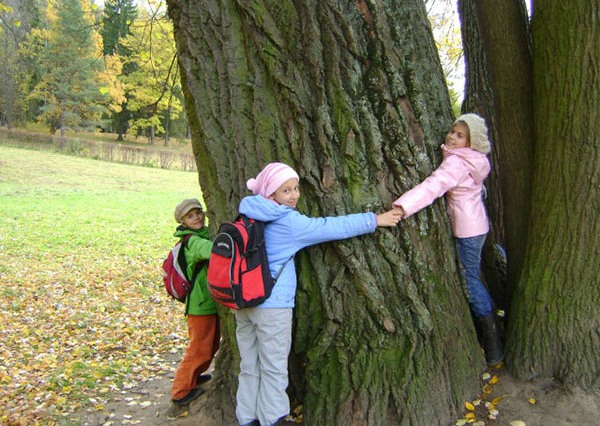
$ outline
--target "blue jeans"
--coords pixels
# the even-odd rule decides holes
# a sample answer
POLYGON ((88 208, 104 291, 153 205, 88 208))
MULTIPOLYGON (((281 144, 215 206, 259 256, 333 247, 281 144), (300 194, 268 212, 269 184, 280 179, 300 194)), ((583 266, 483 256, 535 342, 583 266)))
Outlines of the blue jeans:
POLYGON ((476 318, 481 318, 485 317, 491 313, 493 309, 493 302, 486 288, 482 282, 480 276, 480 270, 481 252, 487 236, 487 234, 466 238, 456 238, 456 245, 458 253, 460 270, 464 280, 465 288, 467 297, 471 310, 476 318))

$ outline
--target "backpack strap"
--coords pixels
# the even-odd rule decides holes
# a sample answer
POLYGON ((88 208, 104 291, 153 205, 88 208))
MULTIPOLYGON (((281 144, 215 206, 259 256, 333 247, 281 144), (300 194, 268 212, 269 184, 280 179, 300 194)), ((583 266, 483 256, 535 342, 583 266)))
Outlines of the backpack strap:
POLYGON ((204 266, 208 264, 208 259, 202 260, 196 263, 191 278, 187 276, 187 262, 185 259, 185 251, 187 247, 188 242, 192 234, 188 234, 184 236, 183 235, 181 244, 182 246, 179 255, 178 261, 183 268, 182 269, 188 280, 190 284, 190 291, 186 299, 186 304, 184 314, 186 316, 188 315, 190 299, 191 293, 195 284, 195 281, 199 273, 204 266))
POLYGON ((206 259, 198 262, 195 267, 193 272, 192 277, 190 280, 190 284, 191 288, 189 293, 186 299, 186 305, 184 314, 187 316, 188 315, 190 299, 191 297, 191 292, 195 283, 195 281, 200 271, 204 266, 208 264, 208 260, 206 259))
MULTIPOLYGON (((273 279, 273 284, 274 286, 281 273, 289 261, 292 260, 295 255, 290 256, 287 260, 286 260, 277 273, 273 279)), ((239 213, 238 218, 241 218, 246 226, 247 226, 251 223, 248 217, 244 214, 239 213)), ((257 222, 255 219, 255 223, 257 222)))

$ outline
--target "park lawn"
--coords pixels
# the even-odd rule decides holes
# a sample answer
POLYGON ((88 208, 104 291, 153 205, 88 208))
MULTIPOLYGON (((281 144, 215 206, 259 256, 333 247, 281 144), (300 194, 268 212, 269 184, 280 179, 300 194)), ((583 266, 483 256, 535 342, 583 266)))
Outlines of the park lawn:
POLYGON ((176 225, 172 213, 175 205, 183 198, 201 197, 196 173, 126 165, 0 145, 0 365, 0 424, 21 425, 38 424, 66 424, 69 414, 82 409, 101 409, 112 393, 173 369, 163 358, 165 354, 179 352, 186 344, 186 333, 182 305, 170 299, 162 287, 160 266, 167 252, 176 241, 172 236, 176 225))

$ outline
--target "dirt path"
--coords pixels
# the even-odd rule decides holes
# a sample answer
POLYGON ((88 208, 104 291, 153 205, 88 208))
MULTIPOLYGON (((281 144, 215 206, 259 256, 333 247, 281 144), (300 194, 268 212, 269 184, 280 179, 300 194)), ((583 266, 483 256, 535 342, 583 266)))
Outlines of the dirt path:
POLYGON ((181 354, 167 354, 164 358, 171 364, 172 372, 168 374, 152 378, 145 382, 138 383, 135 387, 122 392, 105 405, 103 410, 90 409, 72 417, 84 426, 102 426, 131 425, 154 426, 168 425, 185 426, 210 426, 235 425, 235 419, 207 419, 205 415, 201 414, 204 398, 203 394, 187 408, 174 410, 171 402, 170 391, 175 369, 181 359, 181 354))
MULTIPOLYGON (((477 426, 491 425, 496 426, 600 426, 600 395, 589 394, 579 389, 567 389, 550 380, 531 382, 520 382, 511 377, 505 369, 491 371, 491 376, 497 376, 498 382, 483 389, 491 393, 482 392, 479 397, 475 396, 472 401, 476 404, 481 397, 481 401, 472 412, 475 416, 474 422, 465 424, 477 426), (496 405, 497 415, 495 420, 488 419, 489 409, 485 407, 485 401, 499 400, 496 405)), ((163 425, 186 426, 211 426, 236 425, 235 418, 221 419, 210 418, 203 411, 204 394, 190 405, 189 410, 181 410, 178 417, 169 417, 171 405, 169 392, 173 374, 154 378, 118 395, 100 411, 81 412, 78 417, 82 425, 97 426, 128 425, 158 426, 163 425)), ((174 367, 177 361, 173 358, 174 367)), ((463 415, 469 412, 465 409, 463 415)))

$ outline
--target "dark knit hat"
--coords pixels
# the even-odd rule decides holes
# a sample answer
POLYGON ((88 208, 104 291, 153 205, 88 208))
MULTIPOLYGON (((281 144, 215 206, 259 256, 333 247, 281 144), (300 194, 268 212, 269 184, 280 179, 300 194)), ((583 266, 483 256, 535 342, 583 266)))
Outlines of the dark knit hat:
POLYGON ((470 146, 471 148, 484 154, 488 154, 492 148, 488 136, 488 130, 484 119, 476 114, 470 113, 468 114, 464 114, 458 117, 455 123, 460 122, 465 122, 469 129, 470 139, 470 146))
POLYGON ((183 217, 189 212, 193 209, 197 208, 201 211, 203 211, 202 205, 198 199, 194 198, 190 199, 186 199, 179 203, 176 207, 174 213, 175 220, 179 223, 183 223, 183 217))

